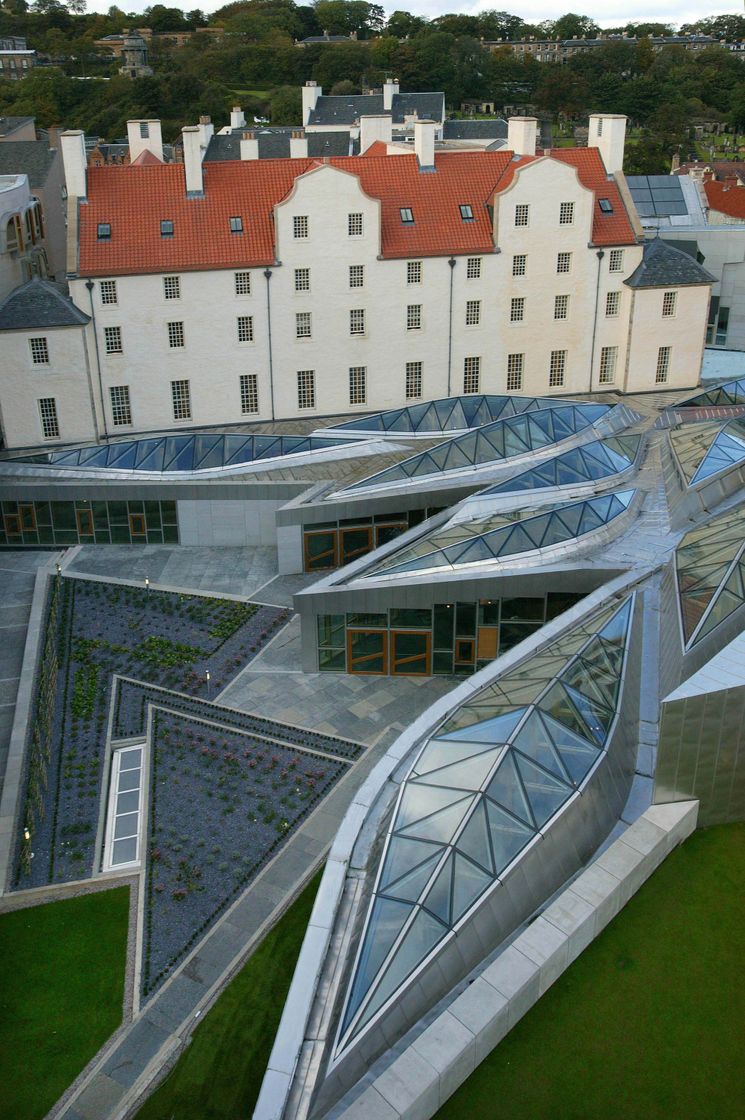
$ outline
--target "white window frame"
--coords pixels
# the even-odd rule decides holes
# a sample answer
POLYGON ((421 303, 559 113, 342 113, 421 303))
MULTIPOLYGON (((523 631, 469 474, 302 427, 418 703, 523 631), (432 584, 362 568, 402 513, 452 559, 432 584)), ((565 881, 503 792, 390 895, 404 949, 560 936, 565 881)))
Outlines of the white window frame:
POLYGON ((514 226, 524 228, 529 226, 530 212, 530 208, 529 204, 516 204, 514 211, 514 226))
POLYGON ((349 314, 349 330, 350 336, 360 336, 366 334, 366 322, 365 309, 350 309, 349 314))
POLYGON ((169 349, 181 349, 185 348, 185 342, 184 321, 169 321, 167 324, 167 336, 169 349))
POLYGON ((365 366, 354 366, 349 368, 349 406, 364 405, 367 403, 367 371, 365 366))
POLYGON ((658 348, 658 353, 656 366, 655 381, 656 385, 664 384, 668 383, 671 362, 672 348, 669 344, 658 348))
POLYGON ((624 250, 620 249, 611 249, 609 252, 609 272, 623 272, 624 250))
POLYGON ((315 370, 299 370, 297 374, 298 410, 314 409, 316 406, 316 395, 315 374, 315 370))
POLYGON ((481 370, 481 360, 480 356, 468 356, 464 358, 463 377, 463 391, 464 395, 469 395, 481 393, 481 382, 480 378, 481 370))
POLYGON ((304 311, 302 312, 296 312, 295 317, 296 321, 295 326, 295 336, 296 340, 312 339, 312 316, 311 312, 304 311))
POLYGON ((130 389, 129 385, 116 385, 109 387, 110 404, 110 408, 112 420, 112 425, 116 427, 132 426, 132 418, 130 389))
POLYGON ((481 300, 466 300, 465 323, 466 327, 480 325, 481 319, 481 300))
POLYGON ((466 272, 466 280, 481 279, 481 275, 482 257, 467 257, 466 272))
POLYGON ((38 403, 39 412, 42 434, 44 440, 55 440, 60 438, 60 429, 56 398, 39 398, 38 403))
POLYGON ((359 288, 364 287, 364 265, 349 265, 349 288, 359 288))
POLYGON ((406 279, 407 285, 422 284, 422 261, 407 261, 407 275, 406 279))
POLYGON ((507 358, 507 367, 506 388, 508 392, 517 392, 521 391, 523 387, 524 365, 524 353, 510 353, 507 358))
POLYGON ((613 318, 618 317, 620 313, 621 295, 620 289, 607 292, 606 297, 605 316, 613 318))
POLYGON ((293 235, 294 239, 302 239, 304 240, 309 238, 309 219, 307 215, 295 215, 293 218, 293 235))
POLYGON ((173 416, 174 422, 180 422, 192 420, 192 411, 190 385, 189 379, 177 379, 171 381, 171 393, 173 416))
POLYGON ((36 336, 29 338, 29 350, 32 366, 50 366, 50 356, 47 336, 36 336))
POLYGON ((570 298, 568 294, 555 295, 554 306, 554 320, 567 320, 569 316, 569 312, 570 298))
POLYGON ((163 276, 163 289, 164 299, 169 301, 181 299, 180 276, 176 275, 170 275, 168 276, 163 276))
POLYGON ((565 226, 574 224, 575 205, 573 201, 561 202, 559 208, 559 224, 565 226))
POLYGON ((103 327, 104 339, 104 346, 106 355, 109 356, 123 353, 122 331, 121 326, 115 325, 103 327))
POLYGON ((241 406, 241 415, 259 414, 258 378, 258 374, 241 374, 239 380, 239 386, 241 406))
POLYGON ((525 316, 525 297, 512 297, 510 303, 510 323, 519 323, 524 322, 525 316))
POLYGON ((512 277, 521 277, 526 275, 527 267, 527 254, 515 254, 512 258, 512 277))
POLYGON ((565 349, 551 351, 549 367, 549 387, 553 388, 558 387, 563 387, 565 383, 566 363, 567 350, 565 349))
POLYGON ((411 304, 407 305, 406 318, 406 330, 418 330, 422 329, 422 304, 411 304))
POLYGON ((100 301, 102 306, 116 305, 118 302, 117 285, 115 280, 104 280, 100 282, 100 301))
POLYGON ((662 318, 675 318, 677 309, 677 290, 670 290, 663 293, 662 304, 662 318))
POLYGON ((294 290, 297 292, 306 292, 310 291, 310 267, 294 268, 294 290))
POLYGON ((253 315, 242 315, 237 317, 236 321, 237 333, 237 341, 242 344, 254 342, 254 336, 253 315))
POLYGON ((601 348, 598 382, 599 384, 610 385, 615 382, 617 366, 618 352, 618 345, 606 346, 601 348))
POLYGON ((557 254, 557 259, 556 270, 557 274, 568 274, 571 272, 572 256, 572 252, 562 251, 557 254))
POLYGON ((251 296, 251 275, 250 271, 240 271, 234 273, 235 296, 239 297, 251 296))
POLYGON ((364 230, 364 218, 362 212, 348 213, 348 236, 351 238, 358 238, 363 236, 364 230))
POLYGON ((417 400, 422 398, 423 368, 423 363, 419 361, 406 362, 405 373, 405 400, 417 400))

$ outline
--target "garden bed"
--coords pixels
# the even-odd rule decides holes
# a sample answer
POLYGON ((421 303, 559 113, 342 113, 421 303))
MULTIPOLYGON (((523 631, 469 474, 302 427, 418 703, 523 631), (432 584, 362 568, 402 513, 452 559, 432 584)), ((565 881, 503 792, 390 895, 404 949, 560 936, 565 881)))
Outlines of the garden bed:
MULTIPOLYGON (((167 976, 212 922, 247 884, 348 768, 347 761, 260 737, 225 724, 232 714, 215 709, 214 718, 221 718, 221 726, 154 707, 152 730, 149 850, 142 984, 144 996, 150 994, 167 976)), ((323 746, 323 736, 312 736, 323 746)))
POLYGON ((93 870, 112 676, 121 673, 196 696, 209 696, 224 687, 256 654, 292 614, 289 610, 247 603, 58 577, 51 583, 45 639, 28 754, 22 827, 28 829, 30 839, 20 840, 14 885, 23 888, 87 877, 93 870))

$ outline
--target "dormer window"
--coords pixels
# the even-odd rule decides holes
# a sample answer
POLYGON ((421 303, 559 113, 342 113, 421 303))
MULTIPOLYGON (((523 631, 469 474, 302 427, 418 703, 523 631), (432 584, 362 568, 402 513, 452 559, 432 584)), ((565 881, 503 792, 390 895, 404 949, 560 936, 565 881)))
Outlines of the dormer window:
POLYGON ((400 207, 400 216, 402 224, 414 224, 414 219, 413 210, 408 207, 400 207))
POLYGON ((472 221, 474 217, 472 208, 470 204, 460 204, 459 207, 461 219, 464 221, 472 221))
POLYGON ((171 220, 161 220, 160 225, 160 229, 161 237, 174 237, 174 222, 171 220))
POLYGON ((111 227, 110 223, 98 223, 97 228, 97 240, 109 240, 111 237, 111 227))
POLYGON ((599 199, 599 204, 600 210, 604 213, 613 213, 613 206, 609 199, 604 198, 599 199))
POLYGON ((234 216, 229 218, 230 229, 231 233, 243 233, 243 224, 242 217, 238 216, 234 216))

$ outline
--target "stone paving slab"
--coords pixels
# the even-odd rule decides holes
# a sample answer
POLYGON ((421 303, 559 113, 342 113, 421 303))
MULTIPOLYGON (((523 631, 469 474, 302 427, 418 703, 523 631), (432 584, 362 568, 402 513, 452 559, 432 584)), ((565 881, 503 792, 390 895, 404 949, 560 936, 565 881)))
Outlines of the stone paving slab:
POLYGON ((259 589, 277 575, 276 549, 268 547, 232 547, 133 545, 83 545, 67 567, 70 572, 113 578, 144 581, 146 576, 153 583, 172 589, 204 593, 219 592, 244 596, 255 596, 259 589))

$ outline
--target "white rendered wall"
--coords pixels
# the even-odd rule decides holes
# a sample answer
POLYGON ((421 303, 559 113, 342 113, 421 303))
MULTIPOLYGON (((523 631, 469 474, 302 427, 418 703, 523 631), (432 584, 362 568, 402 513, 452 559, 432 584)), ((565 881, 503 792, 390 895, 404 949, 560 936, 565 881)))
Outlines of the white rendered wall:
POLYGON ((698 384, 702 360, 709 301, 709 285, 671 289, 677 291, 675 316, 662 317, 663 289, 639 289, 634 292, 630 333, 629 361, 624 390, 631 393, 653 390, 693 388, 698 384), (663 346, 671 346, 670 367, 666 384, 654 384, 659 350, 663 346))
MULTIPOLYGON (((649 348, 662 344, 635 328, 633 353, 627 354, 632 293, 623 283, 641 260, 642 245, 623 247, 623 271, 610 273, 610 247, 591 248, 594 194, 581 185, 574 169, 553 159, 542 159, 526 166, 495 200, 495 252, 481 255, 481 278, 467 279, 467 255, 456 256, 452 270, 445 255, 421 258, 421 284, 407 283, 407 259, 380 260, 380 203, 365 195, 356 176, 325 164, 299 177, 291 194, 275 208, 276 261, 267 284, 264 268, 251 269, 251 295, 235 296, 234 270, 180 272, 180 299, 166 299, 161 274, 116 277, 118 303, 103 305, 98 280, 93 295, 108 426, 110 385, 130 386, 133 426, 120 432, 199 426, 383 409, 405 405, 406 362, 422 362, 422 399, 463 393, 465 358, 480 358, 480 392, 506 393, 508 355, 523 354, 523 394, 568 395, 604 388, 621 388, 629 359, 628 391, 655 390, 654 371, 649 369, 649 348), (191 383, 192 418, 174 425, 170 382, 184 379, 191 383), (239 376, 245 373, 258 375, 259 413, 241 414, 239 376), (600 358, 603 346, 617 346, 617 376, 613 384, 598 385, 600 358), (298 407, 297 371, 315 370, 315 407, 298 407), (367 370, 366 402, 349 405, 349 368, 357 366, 367 370), (564 385, 549 386, 550 354, 555 350, 567 351, 564 385), (123 354, 107 355, 102 332, 106 325, 122 328, 123 354), (184 322, 185 348, 169 348, 167 322, 184 322), (253 342, 238 342, 237 316, 253 316, 253 342), (365 311, 365 334, 350 335, 350 310, 365 311), (296 313, 311 315, 311 338, 296 338, 296 313), (421 330, 406 329, 408 304, 421 304, 421 330), (363 214, 363 236, 348 236, 348 214, 363 214), (523 321, 510 322, 511 298, 526 298, 523 321), (310 291, 295 291, 296 268, 310 269, 310 291), (480 322, 466 326, 466 302, 480 300, 480 322), (569 295, 568 318, 554 319, 556 295, 569 295), (349 287, 349 266, 364 266, 364 287, 349 287), (607 292, 620 292, 619 315, 606 317, 607 292), (308 217, 308 238, 294 238, 292 218, 308 217), (560 203, 574 202, 573 224, 559 225, 560 203), (529 205, 529 226, 515 227, 515 205, 529 205), (572 253, 570 273, 557 273, 558 252, 572 253), (526 275, 513 277, 513 256, 526 254, 526 275), (271 303, 272 404, 267 286, 271 303), (452 339, 449 331, 452 272, 452 339)), ((670 327, 675 352, 690 356, 671 377, 671 386, 695 384, 703 345, 708 288, 690 289, 670 327)), ((89 307, 83 278, 71 281, 71 295, 80 307, 89 307)))
POLYGON ((51 444, 93 440, 97 439, 91 404, 91 393, 83 327, 62 329, 40 328, 28 331, 4 331, 1 337, 3 377, 0 383, 0 409, 6 446, 10 448, 46 443, 51 444), (50 397, 56 400, 60 432, 60 440, 44 440, 37 400, 50 397), (29 340, 38 337, 46 337, 50 361, 48 365, 33 365, 29 340))

